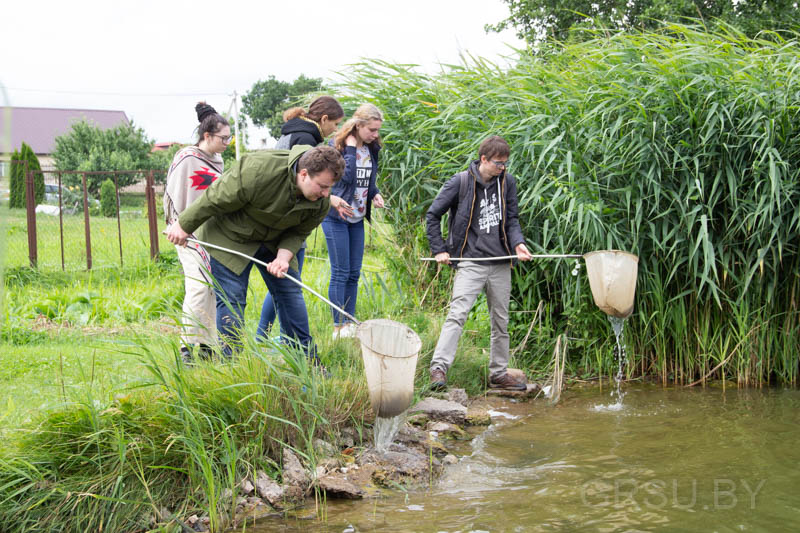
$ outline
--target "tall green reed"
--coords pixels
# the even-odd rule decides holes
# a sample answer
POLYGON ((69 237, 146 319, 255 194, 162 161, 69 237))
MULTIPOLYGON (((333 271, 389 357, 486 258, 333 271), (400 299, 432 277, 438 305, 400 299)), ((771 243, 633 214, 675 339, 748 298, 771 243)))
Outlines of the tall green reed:
MULTIPOLYGON (((413 268, 416 254, 426 246, 420 229, 425 211, 445 180, 474 160, 479 142, 491 133, 505 136, 512 146, 510 172, 517 176, 522 226, 533 253, 571 253, 613 248, 635 252, 640 258, 636 314, 628 326, 632 357, 628 372, 655 374, 663 380, 686 384, 706 378, 732 378, 745 385, 775 381, 797 383, 798 325, 796 303, 800 141, 798 135, 800 42, 770 34, 752 40, 727 27, 711 33, 687 25, 670 25, 657 32, 618 34, 570 44, 551 43, 537 55, 520 52, 512 66, 504 68, 480 58, 465 58, 461 65, 447 65, 437 74, 422 74, 410 66, 369 59, 344 72, 341 87, 353 101, 371 100, 385 111, 382 185, 391 204, 400 207, 391 212, 405 250, 407 267, 413 268)), ((553 329, 587 340, 610 337, 604 318, 580 318, 569 312, 574 301, 567 288, 571 265, 564 262, 538 261, 522 266, 514 279, 514 299, 528 309, 545 300, 553 329)), ((573 371, 604 372, 600 364, 585 356, 573 371)), ((611 354, 610 340, 599 349, 611 354)))

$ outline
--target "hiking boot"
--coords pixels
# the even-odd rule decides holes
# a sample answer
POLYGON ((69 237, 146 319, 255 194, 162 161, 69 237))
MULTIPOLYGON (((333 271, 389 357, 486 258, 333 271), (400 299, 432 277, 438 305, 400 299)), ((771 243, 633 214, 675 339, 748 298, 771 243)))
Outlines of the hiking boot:
POLYGON ((518 390, 523 391, 527 390, 527 383, 518 380, 506 372, 500 375, 490 378, 489 387, 495 389, 518 390))
POLYGON ((430 386, 431 390, 440 391, 446 389, 446 376, 445 372, 439 369, 432 369, 430 372, 430 386))

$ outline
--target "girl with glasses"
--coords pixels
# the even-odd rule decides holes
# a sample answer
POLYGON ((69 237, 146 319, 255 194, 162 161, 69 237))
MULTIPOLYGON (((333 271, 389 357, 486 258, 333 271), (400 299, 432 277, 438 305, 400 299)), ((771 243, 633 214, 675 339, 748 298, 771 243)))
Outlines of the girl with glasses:
MULTIPOLYGON (((198 122, 198 141, 193 145, 185 147, 176 153, 168 172, 164 199, 164 210, 167 226, 172 225, 183 211, 197 199, 223 173, 223 161, 221 156, 230 141, 231 133, 229 122, 211 106, 202 101, 195 106, 198 122)), ((216 338, 216 302, 211 282, 209 256, 199 244, 189 242, 185 247, 175 245, 184 273, 185 292, 182 311, 181 355, 185 363, 191 364, 194 358, 195 346, 199 346, 198 355, 205 359, 210 358, 212 344, 216 338)))

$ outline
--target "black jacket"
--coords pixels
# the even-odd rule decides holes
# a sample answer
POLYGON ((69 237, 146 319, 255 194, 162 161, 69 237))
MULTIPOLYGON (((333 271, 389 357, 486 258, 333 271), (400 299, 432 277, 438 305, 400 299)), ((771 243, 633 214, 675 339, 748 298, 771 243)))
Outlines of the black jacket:
POLYGON ((290 149, 294 146, 299 144, 303 145, 316 146, 323 142, 323 138, 321 132, 318 126, 315 122, 297 117, 284 123, 281 129, 281 137, 275 147, 277 149, 290 149))
MULTIPOLYGON (((469 229, 476 207, 476 180, 481 179, 478 172, 478 161, 473 161, 468 170, 456 174, 447 181, 434 200, 426 214, 427 237, 433 254, 448 252, 451 257, 461 257, 465 246, 469 229), (448 234, 446 242, 442 237, 440 221, 445 212, 449 212, 448 234)), ((500 235, 502 244, 510 256, 513 250, 518 245, 525 242, 518 219, 518 211, 516 181, 512 175, 504 172, 495 178, 499 180, 503 215, 500 235)))

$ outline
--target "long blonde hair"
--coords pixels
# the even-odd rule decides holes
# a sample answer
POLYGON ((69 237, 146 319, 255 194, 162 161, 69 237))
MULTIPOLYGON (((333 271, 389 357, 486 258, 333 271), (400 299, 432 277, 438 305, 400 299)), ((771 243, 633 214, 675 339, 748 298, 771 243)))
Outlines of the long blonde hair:
MULTIPOLYGON (((356 135, 355 131, 358 126, 362 126, 373 120, 384 120, 383 115, 379 108, 374 105, 369 103, 365 103, 358 107, 351 118, 347 120, 339 131, 335 134, 334 141, 334 147, 342 153, 345 148, 345 141, 350 134, 356 135)), ((375 141, 381 144, 380 135, 375 141)))

